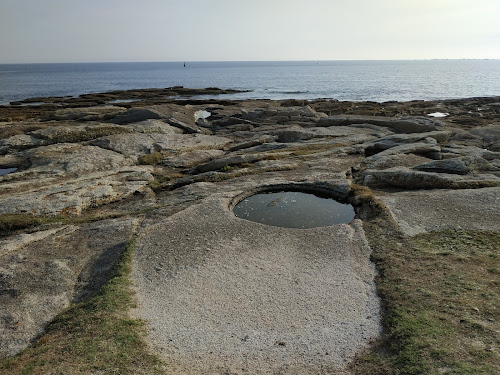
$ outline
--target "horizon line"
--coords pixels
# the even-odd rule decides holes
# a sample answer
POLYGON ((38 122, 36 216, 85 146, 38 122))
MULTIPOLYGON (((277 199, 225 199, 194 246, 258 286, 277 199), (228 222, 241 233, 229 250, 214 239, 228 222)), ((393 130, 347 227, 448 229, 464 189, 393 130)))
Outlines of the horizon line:
POLYGON ((122 63, 188 63, 227 63, 250 62, 322 62, 345 61, 439 61, 446 60, 444 61, 479 60, 500 60, 500 58, 416 58, 412 59, 408 58, 409 59, 322 59, 292 60, 176 60, 168 61, 164 60, 144 61, 132 60, 134 61, 69 61, 59 62, 55 61, 51 62, 0 62, 0 65, 19 65, 52 64, 99 64, 122 63))

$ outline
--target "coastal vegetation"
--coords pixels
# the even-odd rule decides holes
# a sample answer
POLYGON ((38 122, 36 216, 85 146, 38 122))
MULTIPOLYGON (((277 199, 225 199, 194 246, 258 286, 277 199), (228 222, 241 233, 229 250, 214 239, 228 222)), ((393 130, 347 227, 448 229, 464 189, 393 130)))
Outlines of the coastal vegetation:
POLYGON ((55 320, 48 326, 44 335, 37 341, 16 356, 0 360, 0 371, 1 375, 62 374, 162 374, 162 363, 150 353, 143 337, 145 330, 144 322, 130 317, 130 309, 135 306, 130 277, 131 265, 136 239, 132 238, 115 269, 112 277, 102 288, 98 294, 87 300, 74 304, 57 316, 55 320))
POLYGON ((456 230, 448 230, 425 233, 409 238, 403 236, 389 217, 383 215, 365 222, 364 226, 378 271, 377 289, 382 301, 384 333, 379 341, 357 358, 352 367, 356 374, 416 375, 421 374, 497 374, 499 370, 500 354, 497 349, 500 338, 500 310, 497 305, 500 298, 500 235, 496 232, 456 230))

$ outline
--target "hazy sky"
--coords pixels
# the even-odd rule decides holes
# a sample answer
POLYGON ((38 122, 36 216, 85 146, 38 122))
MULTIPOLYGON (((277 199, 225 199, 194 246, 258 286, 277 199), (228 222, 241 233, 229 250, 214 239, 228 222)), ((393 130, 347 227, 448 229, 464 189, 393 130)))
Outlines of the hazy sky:
POLYGON ((0 0, 0 63, 134 61, 295 60, 380 59, 479 58, 500 58, 500 0, 166 0, 0 0))

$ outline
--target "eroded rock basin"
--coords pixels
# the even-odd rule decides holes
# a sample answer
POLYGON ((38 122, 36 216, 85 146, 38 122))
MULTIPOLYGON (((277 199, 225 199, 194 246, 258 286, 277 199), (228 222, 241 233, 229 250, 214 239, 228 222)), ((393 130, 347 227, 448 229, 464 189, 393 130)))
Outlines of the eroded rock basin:
POLYGON ((317 195, 308 193, 293 191, 276 192, 256 194, 248 197, 240 202, 234 207, 233 211, 237 217, 251 221, 269 225, 291 228, 310 228, 327 226, 344 223, 348 224, 354 219, 355 215, 354 208, 349 204, 340 203, 331 198, 321 197, 317 195))
POLYGON ((214 195, 144 230, 138 244, 133 274, 137 285, 139 304, 138 317, 147 320, 152 345, 169 364, 171 374, 269 374, 282 373, 321 374, 328 373, 343 374, 354 355, 379 334, 379 304, 374 285, 374 268, 369 259, 370 251, 359 219, 350 223, 310 229, 297 229, 263 225, 238 218, 228 209, 230 198, 214 195))

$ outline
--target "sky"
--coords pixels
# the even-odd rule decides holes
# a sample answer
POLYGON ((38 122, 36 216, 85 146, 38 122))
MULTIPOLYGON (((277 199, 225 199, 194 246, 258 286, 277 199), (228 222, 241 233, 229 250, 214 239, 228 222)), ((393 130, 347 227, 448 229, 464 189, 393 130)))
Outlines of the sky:
POLYGON ((407 59, 500 59, 500 0, 202 0, 0 0, 0 63, 90 62, 151 61, 254 61, 289 60, 366 60, 407 59))

